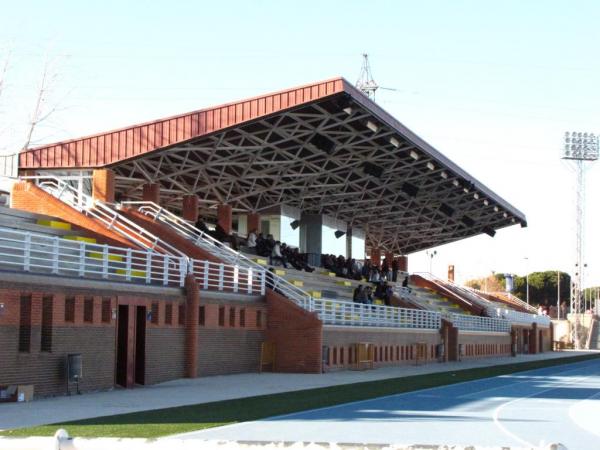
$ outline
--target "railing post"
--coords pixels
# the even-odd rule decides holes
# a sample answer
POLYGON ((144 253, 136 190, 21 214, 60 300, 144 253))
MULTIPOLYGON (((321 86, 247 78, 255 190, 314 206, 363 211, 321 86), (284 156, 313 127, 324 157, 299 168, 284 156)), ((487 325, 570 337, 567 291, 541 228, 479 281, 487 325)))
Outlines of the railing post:
POLYGON ((188 270, 188 259, 181 256, 180 261, 180 271, 179 284, 180 286, 184 286, 185 280, 188 270))
POLYGON ((28 232, 25 236, 24 251, 24 268, 25 272, 30 270, 31 252, 31 236, 28 232))
POLYGON ((152 251, 151 253, 148 249, 146 252, 146 264, 145 277, 145 281, 148 285, 149 284, 151 283, 151 277, 152 271, 151 273, 152 265, 152 251))
POLYGON ((247 288, 247 292, 249 295, 252 294, 253 288, 253 269, 250 267, 248 267, 247 270, 247 284, 248 282, 247 288))
POLYGON ((126 252, 126 279, 127 281, 131 281, 132 275, 132 251, 129 247, 126 252))
POLYGON ((85 275, 85 244, 82 240, 79 243, 79 276, 82 277, 85 275))
POLYGON ((238 292, 239 282, 239 267, 240 266, 236 265, 233 270, 233 291, 237 293, 238 292))
POLYGON ((168 271, 169 259, 169 255, 164 255, 163 258, 163 285, 167 285, 168 283, 168 277, 169 273, 168 271))
POLYGON ((203 276, 204 280, 204 289, 207 290, 208 290, 209 284, 209 262, 210 261, 206 260, 204 262, 204 272, 203 276))
POLYGON ((105 243, 105 245, 103 245, 102 260, 102 278, 108 278, 108 247, 105 243))
POLYGON ((55 236, 53 240, 53 248, 52 273, 57 274, 58 274, 59 264, 59 238, 55 236))
POLYGON ((219 266, 218 288, 219 291, 222 291, 224 286, 224 267, 223 263, 220 263, 219 266))
POLYGON ((264 296, 266 291, 266 285, 265 287, 266 279, 266 273, 264 269, 261 273, 260 277, 261 277, 260 285, 261 289, 261 295, 264 296))

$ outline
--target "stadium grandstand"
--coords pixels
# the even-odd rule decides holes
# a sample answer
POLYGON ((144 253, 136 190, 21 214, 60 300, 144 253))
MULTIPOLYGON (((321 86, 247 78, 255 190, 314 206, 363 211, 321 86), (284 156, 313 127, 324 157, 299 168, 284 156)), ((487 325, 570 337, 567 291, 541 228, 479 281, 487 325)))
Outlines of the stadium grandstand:
POLYGON ((552 330, 550 320, 513 296, 494 296, 455 284, 451 273, 444 281, 428 273, 409 273, 408 254, 436 246, 514 225, 526 226, 526 216, 417 136, 341 77, 220 106, 22 151, 1 160, 3 175, 13 179, 8 201, 0 209, 0 341, 3 347, 0 385, 34 385, 36 395, 55 395, 78 389, 84 391, 151 384, 178 378, 261 371, 320 373, 324 371, 448 361, 551 350, 552 330))

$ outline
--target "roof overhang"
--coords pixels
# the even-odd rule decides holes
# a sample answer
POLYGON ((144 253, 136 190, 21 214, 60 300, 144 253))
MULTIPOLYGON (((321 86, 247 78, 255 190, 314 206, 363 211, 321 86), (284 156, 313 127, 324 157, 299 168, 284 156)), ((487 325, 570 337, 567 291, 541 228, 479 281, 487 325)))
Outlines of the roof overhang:
POLYGON ((19 170, 57 170, 111 167, 116 173, 117 190, 128 198, 140 198, 142 185, 149 182, 161 184, 161 203, 176 209, 180 208, 182 195, 197 194, 204 206, 227 202, 240 212, 258 212, 280 205, 293 206, 307 213, 326 214, 367 231, 367 245, 406 254, 483 233, 493 235, 497 229, 516 224, 526 225, 526 218, 522 213, 413 133, 344 79, 340 78, 110 132, 28 150, 20 154, 19 170))

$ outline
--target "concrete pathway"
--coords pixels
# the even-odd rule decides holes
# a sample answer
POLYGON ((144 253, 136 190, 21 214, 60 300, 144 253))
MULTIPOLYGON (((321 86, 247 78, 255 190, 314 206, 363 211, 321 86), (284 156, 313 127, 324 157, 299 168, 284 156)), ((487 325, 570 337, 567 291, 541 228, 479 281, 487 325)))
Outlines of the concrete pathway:
POLYGON ((404 366, 388 367, 367 371, 342 371, 323 374, 286 374, 276 373, 225 375, 191 379, 181 379, 155 385, 128 390, 120 389, 86 394, 42 399, 27 403, 8 403, 0 404, 0 430, 24 427, 147 410, 270 394, 352 383, 455 370, 504 364, 575 356, 588 353, 579 351, 565 351, 531 355, 520 355, 516 357, 487 358, 448 363, 432 363, 420 366, 404 366))

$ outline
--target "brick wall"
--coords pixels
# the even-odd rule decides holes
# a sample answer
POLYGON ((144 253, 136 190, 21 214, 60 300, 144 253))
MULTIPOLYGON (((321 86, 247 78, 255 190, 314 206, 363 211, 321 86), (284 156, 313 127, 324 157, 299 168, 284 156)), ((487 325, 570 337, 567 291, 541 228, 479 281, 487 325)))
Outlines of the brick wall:
POLYGON ((436 330, 431 331, 427 330, 373 329, 346 327, 323 327, 323 344, 329 348, 329 356, 325 370, 336 370, 353 368, 356 364, 355 343, 371 343, 374 347, 374 366, 378 367, 394 365, 416 364, 416 343, 422 343, 426 344, 426 359, 418 362, 429 362, 436 361, 435 346, 441 342, 441 334, 436 330))
POLYGON ((463 352, 462 359, 487 357, 498 356, 507 356, 511 354, 511 336, 507 333, 498 333, 488 334, 481 332, 473 332, 459 331, 458 343, 463 345, 463 352))
POLYGON ((130 241, 118 234, 109 230, 101 223, 83 214, 39 188, 30 182, 22 181, 14 184, 11 195, 11 208, 52 216, 58 218, 104 238, 107 243, 120 246, 133 247, 130 241))
MULTIPOLYGON (((146 355, 145 384, 153 384, 184 377, 185 375, 185 331, 184 326, 180 326, 177 321, 172 325, 165 325, 155 326, 148 324, 146 335, 146 355)), ((164 301, 161 305, 164 311, 164 301)), ((164 313, 162 316, 164 323, 164 313)))
POLYGON ((266 336, 267 340, 275 343, 276 352, 275 371, 281 372, 321 373, 321 355, 323 339, 322 332, 322 324, 315 313, 311 313, 300 308, 289 300, 270 290, 267 290, 268 322, 266 336))

